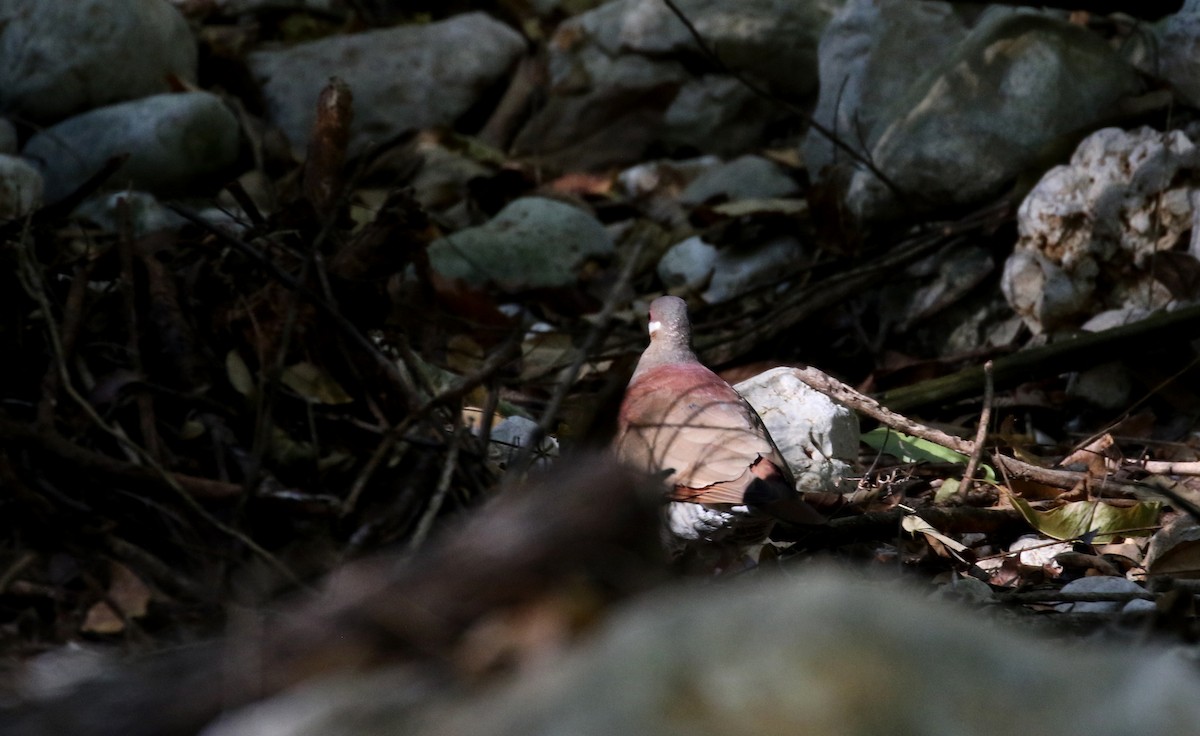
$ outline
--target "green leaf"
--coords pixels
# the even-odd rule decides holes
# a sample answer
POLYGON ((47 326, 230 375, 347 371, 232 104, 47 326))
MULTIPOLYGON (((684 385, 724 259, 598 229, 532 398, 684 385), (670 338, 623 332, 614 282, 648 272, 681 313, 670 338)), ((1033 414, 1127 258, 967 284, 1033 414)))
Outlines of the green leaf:
MULTIPOLYGON (((946 448, 931 441, 915 437, 884 427, 878 427, 861 436, 862 441, 873 449, 893 456, 904 462, 916 463, 923 462, 946 463, 966 465, 969 459, 966 455, 946 448)), ((986 464, 979 464, 977 480, 995 485, 996 477, 994 469, 986 464)))
POLYGON ((1099 501, 1087 501, 1071 502, 1046 511, 1037 511, 1024 499, 1010 494, 1010 500, 1026 520, 1040 533, 1051 538, 1065 541, 1080 538, 1091 532, 1096 532, 1094 543, 1108 543, 1116 536, 1145 536, 1151 532, 1147 528, 1157 524, 1162 505, 1160 502, 1139 502, 1131 506, 1120 507, 1099 501))
POLYGON ((924 439, 914 437, 883 427, 878 427, 862 436, 862 441, 877 451, 892 455, 904 462, 943 462, 965 465, 968 460, 967 456, 946 448, 924 439))

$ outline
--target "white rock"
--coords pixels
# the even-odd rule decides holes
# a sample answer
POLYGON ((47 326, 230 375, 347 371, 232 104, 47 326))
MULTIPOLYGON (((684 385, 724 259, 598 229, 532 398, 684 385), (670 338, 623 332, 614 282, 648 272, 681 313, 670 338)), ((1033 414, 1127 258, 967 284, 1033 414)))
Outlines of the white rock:
POLYGON ((1002 287, 1006 298, 1031 329, 1038 332, 1076 325, 1092 314, 1111 309, 1155 309, 1169 304, 1172 295, 1149 274, 1153 254, 1174 247, 1194 223, 1196 188, 1185 174, 1200 164, 1200 151, 1181 130, 1161 132, 1145 127, 1128 132, 1114 127, 1095 132, 1079 145, 1068 164, 1049 170, 1022 203, 1018 212, 1019 240, 1015 251, 1005 266, 1002 287))
POLYGON ((1046 539, 1038 535, 1030 535, 1019 537, 1009 547, 1009 552, 1019 552, 1019 564, 1029 567, 1043 567, 1049 565, 1057 565, 1055 559, 1058 555, 1072 551, 1071 545, 1063 542, 1053 543, 1047 543, 1046 539))
POLYGON ((42 123, 54 122, 67 116, 104 105, 170 91, 171 75, 192 83, 196 80, 197 46, 187 22, 175 8, 162 0, 0 0, 0 110, 42 123))
POLYGON ((27 143, 22 154, 39 165, 45 179, 45 198, 51 203, 68 194, 101 169, 108 158, 129 153, 130 159, 108 180, 107 187, 140 189, 156 193, 177 193, 227 168, 236 161, 240 135, 238 122, 219 97, 206 91, 175 94, 163 94, 101 108, 70 118, 35 135, 27 143))
POLYGON ((33 166, 21 158, 0 153, 0 221, 21 218, 31 213, 42 204, 44 183, 41 173, 33 166))
POLYGON ((594 218, 576 207, 554 200, 537 197, 528 197, 514 200, 486 223, 439 239, 430 245, 428 251, 431 267, 445 278, 463 280, 476 287, 493 286, 510 293, 534 289, 571 287, 577 284, 580 268, 588 259, 609 257, 614 251, 613 242, 605 228, 594 218))
MULTIPOLYGON (((492 428, 489 439, 488 457, 504 469, 522 452, 531 444, 538 425, 536 421, 517 415, 506 418, 492 428)), ((557 439, 545 435, 534 452, 534 465, 539 466, 548 466, 553 458, 558 456, 559 446, 557 439)))
POLYGON ((850 470, 848 462, 857 459, 860 436, 857 416, 850 410, 811 388, 797 378, 791 368, 781 367, 767 371, 737 384, 733 388, 743 395, 760 416, 796 478, 800 491, 843 491, 853 484, 846 480, 850 470))
POLYGON ((476 103, 484 92, 503 79, 525 50, 525 41, 516 31, 482 13, 468 13, 425 25, 415 24, 322 39, 285 49, 252 52, 248 60, 253 74, 263 86, 268 119, 284 131, 297 158, 303 158, 315 116, 317 97, 333 75, 348 83, 354 98, 350 150, 357 154, 374 142, 381 142, 411 129, 452 125, 476 103))

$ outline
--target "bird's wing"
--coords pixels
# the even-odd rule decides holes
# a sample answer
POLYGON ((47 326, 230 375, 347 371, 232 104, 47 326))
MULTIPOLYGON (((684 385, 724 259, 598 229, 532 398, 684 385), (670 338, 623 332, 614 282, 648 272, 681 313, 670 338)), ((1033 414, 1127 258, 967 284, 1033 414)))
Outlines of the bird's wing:
POLYGON ((763 469, 754 467, 762 459, 786 468, 759 417, 740 395, 713 373, 699 364, 685 366, 671 365, 652 370, 629 387, 621 411, 621 431, 617 439, 617 455, 624 461, 651 471, 672 470, 668 482, 676 487, 673 499, 705 503, 742 503, 744 491, 756 477, 763 477, 763 469))

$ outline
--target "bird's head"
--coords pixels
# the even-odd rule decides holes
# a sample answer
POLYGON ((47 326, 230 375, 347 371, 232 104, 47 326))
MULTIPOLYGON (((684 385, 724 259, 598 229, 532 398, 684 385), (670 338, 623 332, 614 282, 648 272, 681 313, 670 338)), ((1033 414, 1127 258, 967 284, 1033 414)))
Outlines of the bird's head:
POLYGON ((649 310, 648 332, 652 342, 664 340, 668 342, 685 346, 690 346, 691 331, 686 302, 681 298, 673 296, 664 296, 656 299, 651 303, 649 310))

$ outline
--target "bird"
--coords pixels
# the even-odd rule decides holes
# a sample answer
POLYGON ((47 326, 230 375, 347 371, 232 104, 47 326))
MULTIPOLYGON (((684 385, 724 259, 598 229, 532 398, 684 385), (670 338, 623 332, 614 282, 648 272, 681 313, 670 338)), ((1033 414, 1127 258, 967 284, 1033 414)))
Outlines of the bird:
POLYGON ((695 355, 686 301, 676 296, 661 296, 650 303, 648 326, 650 343, 639 358, 620 405, 617 431, 613 444, 617 458, 626 464, 661 476, 668 487, 662 538, 670 557, 688 569, 717 573, 752 566, 778 517, 805 524, 825 523, 820 514, 801 499, 789 468, 758 414, 736 390, 703 364, 695 355))

